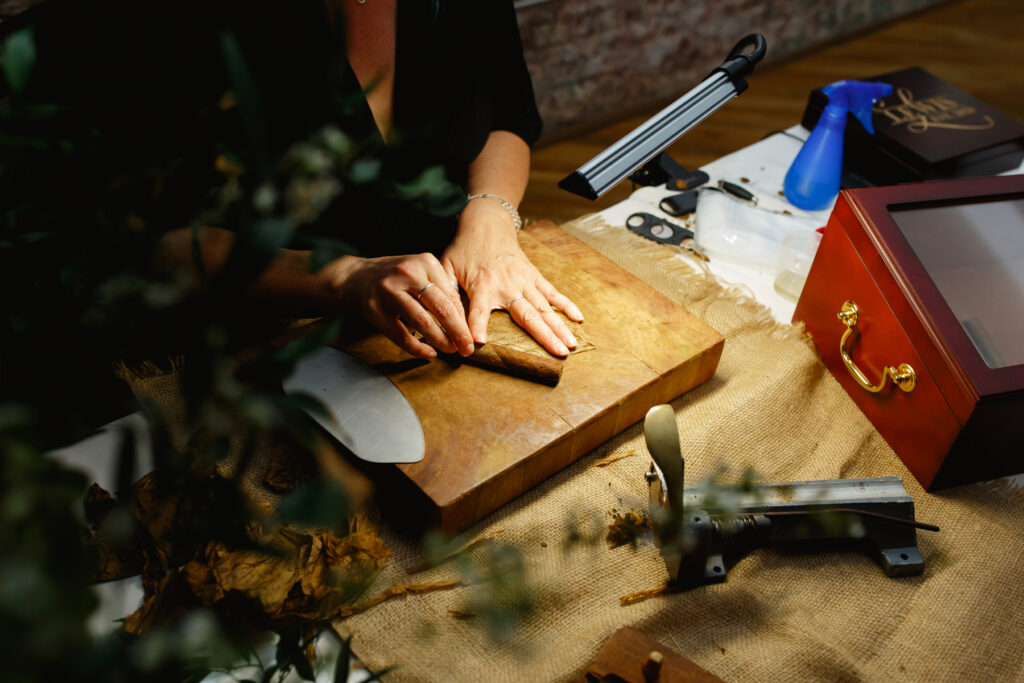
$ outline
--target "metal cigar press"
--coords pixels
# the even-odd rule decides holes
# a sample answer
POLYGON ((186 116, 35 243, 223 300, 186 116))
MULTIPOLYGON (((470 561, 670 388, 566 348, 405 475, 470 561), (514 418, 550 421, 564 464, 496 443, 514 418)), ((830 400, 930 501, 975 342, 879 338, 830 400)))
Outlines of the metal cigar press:
POLYGON ((827 549, 839 544, 859 548, 870 554, 890 577, 918 575, 924 571, 924 561, 916 543, 916 530, 939 531, 938 527, 915 521, 914 503, 898 477, 719 485, 684 486, 684 463, 673 409, 663 404, 648 411, 644 423, 645 440, 653 461, 646 475, 649 495, 649 510, 657 542, 668 570, 671 586, 682 589, 724 582, 729 567, 757 548, 780 544, 796 544, 805 549, 827 549))

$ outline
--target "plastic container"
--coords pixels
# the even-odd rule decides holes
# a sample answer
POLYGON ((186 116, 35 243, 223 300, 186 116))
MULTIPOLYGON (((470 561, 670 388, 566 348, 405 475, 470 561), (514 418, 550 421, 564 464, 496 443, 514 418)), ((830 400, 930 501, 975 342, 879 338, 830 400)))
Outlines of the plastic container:
POLYGON ((797 301, 802 291, 819 244, 821 240, 821 235, 818 231, 796 230, 787 235, 783 240, 779 248, 774 285, 775 290, 784 297, 793 301, 797 301))

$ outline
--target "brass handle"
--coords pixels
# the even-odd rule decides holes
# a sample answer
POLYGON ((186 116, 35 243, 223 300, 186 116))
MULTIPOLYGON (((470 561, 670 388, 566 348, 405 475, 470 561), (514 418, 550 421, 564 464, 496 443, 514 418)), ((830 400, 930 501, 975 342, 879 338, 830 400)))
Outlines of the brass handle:
POLYGON ((848 350, 847 345, 848 341, 855 331, 858 321, 859 310, 855 302, 847 300, 836 317, 848 327, 840 340, 840 351, 842 359, 848 370, 858 384, 864 389, 875 394, 883 390, 890 379, 903 391, 909 393, 916 387, 916 374, 913 368, 907 363, 902 363, 896 368, 889 366, 885 366, 880 382, 874 386, 861 370, 857 367, 848 350))

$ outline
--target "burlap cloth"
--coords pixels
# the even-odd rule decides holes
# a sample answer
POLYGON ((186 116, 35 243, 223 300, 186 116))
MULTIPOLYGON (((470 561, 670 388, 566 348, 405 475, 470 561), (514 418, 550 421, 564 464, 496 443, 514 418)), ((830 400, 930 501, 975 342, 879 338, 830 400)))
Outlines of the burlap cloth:
MULTIPOLYGON (((645 471, 649 463, 638 424, 549 480, 481 521, 464 535, 465 542, 492 533, 521 548, 538 607, 506 641, 495 642, 478 619, 463 617, 473 586, 399 598, 337 623, 340 630, 353 635, 354 652, 372 668, 395 667, 388 679, 420 681, 577 681, 604 641, 621 625, 633 626, 727 680, 1024 680, 1024 493, 1004 480, 926 494, 823 366, 802 327, 773 324, 766 311, 739 290, 715 283, 670 251, 591 217, 563 227, 711 324, 727 338, 716 377, 673 402, 691 484, 724 467, 737 479, 745 466, 754 466, 760 479, 773 481, 897 475, 915 500, 918 519, 942 526, 940 534, 917 532, 926 567, 923 576, 889 579, 868 556, 854 552, 798 553, 761 549, 731 568, 726 583, 620 606, 620 596, 661 586, 668 575, 656 550, 649 546, 609 548, 602 542, 568 544, 569 520, 598 533, 610 520, 609 511, 646 507, 645 471), (592 466, 600 457, 637 452, 605 467, 592 466)), ((400 583, 437 581, 458 575, 450 564, 409 576, 407 570, 421 559, 413 543, 385 530, 396 556, 369 593, 400 583)))

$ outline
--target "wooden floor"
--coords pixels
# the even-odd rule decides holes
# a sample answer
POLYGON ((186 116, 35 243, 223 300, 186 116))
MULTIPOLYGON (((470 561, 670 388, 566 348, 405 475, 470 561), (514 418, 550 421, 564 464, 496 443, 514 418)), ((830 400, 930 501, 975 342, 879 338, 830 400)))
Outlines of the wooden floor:
MULTIPOLYGON (((670 149, 671 156, 688 168, 696 167, 757 141, 770 133, 798 123, 811 90, 837 80, 862 78, 910 66, 920 66, 1019 120, 1024 121, 1024 0, 962 0, 939 6, 816 51, 759 68, 749 80, 749 89, 681 138, 670 149)), ((558 181, 648 118, 656 111, 534 150, 530 183, 520 210, 527 218, 563 222, 617 203, 630 194, 630 183, 624 182, 593 203, 557 188, 558 181)))

